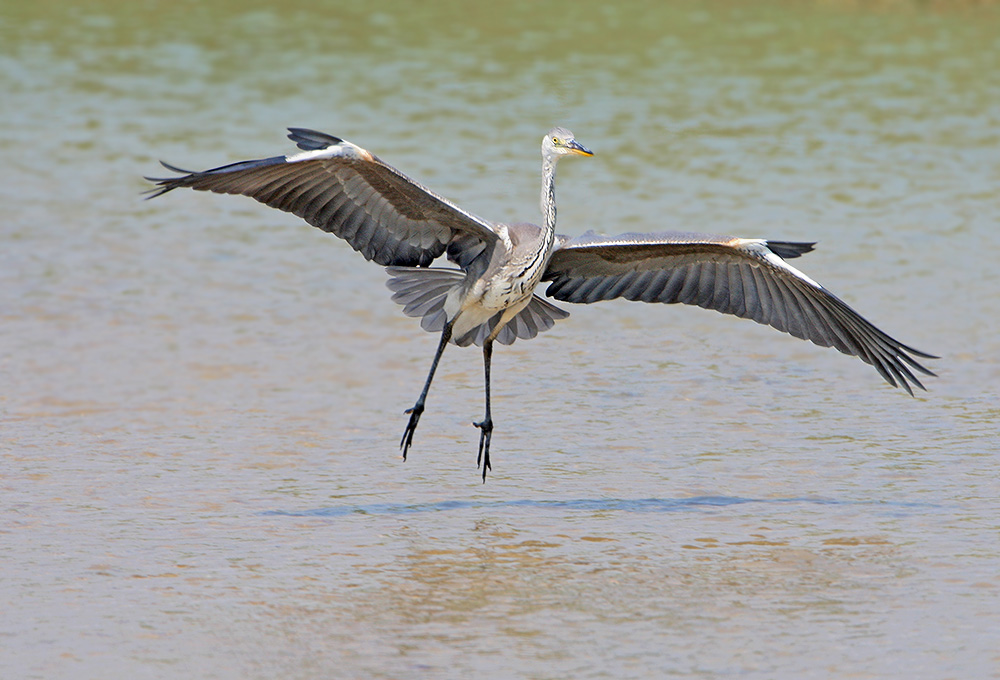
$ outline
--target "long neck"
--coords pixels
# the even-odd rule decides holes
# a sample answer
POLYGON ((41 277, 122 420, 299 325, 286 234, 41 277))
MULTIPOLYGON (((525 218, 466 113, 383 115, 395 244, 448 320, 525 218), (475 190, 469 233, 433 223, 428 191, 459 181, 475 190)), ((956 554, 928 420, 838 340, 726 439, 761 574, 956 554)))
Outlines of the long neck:
POLYGON ((555 189, 554 185, 555 181, 555 173, 556 159, 550 156, 543 154, 542 168, 541 211, 544 217, 544 226, 546 233, 547 240, 553 238, 555 232, 556 216, 555 189))

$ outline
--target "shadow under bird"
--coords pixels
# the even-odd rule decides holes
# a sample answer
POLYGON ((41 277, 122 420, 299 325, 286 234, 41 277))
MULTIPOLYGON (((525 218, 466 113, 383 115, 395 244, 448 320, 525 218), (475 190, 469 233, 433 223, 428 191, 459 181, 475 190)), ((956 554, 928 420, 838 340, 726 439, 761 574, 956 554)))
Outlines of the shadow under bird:
POLYGON ((534 293, 540 282, 550 282, 544 294, 561 302, 590 303, 617 298, 647 302, 690 304, 749 319, 825 347, 832 347, 872 365, 891 386, 900 386, 912 395, 911 384, 924 389, 914 372, 934 375, 913 357, 937 358, 901 343, 884 333, 823 287, 785 261, 811 251, 816 244, 679 232, 637 233, 607 236, 589 232, 573 239, 556 233, 555 175, 557 162, 566 155, 593 156, 568 130, 557 126, 542 138, 541 225, 495 223, 473 215, 411 179, 359 146, 328 134, 301 128, 288 128, 300 153, 240 162, 200 172, 187 171, 162 163, 179 177, 148 179, 156 184, 149 198, 182 188, 248 196, 264 204, 297 215, 314 226, 343 238, 366 258, 386 267, 393 298, 408 316, 420 317, 422 328, 441 336, 422 391, 412 409, 400 445, 404 460, 409 452, 439 360, 448 343, 482 346, 485 370, 485 417, 474 424, 481 430, 478 459, 484 482, 490 463, 490 442, 493 429, 490 400, 490 370, 493 342, 509 345, 519 338, 530 339, 570 314, 534 293), (443 254, 459 269, 428 267, 443 254))

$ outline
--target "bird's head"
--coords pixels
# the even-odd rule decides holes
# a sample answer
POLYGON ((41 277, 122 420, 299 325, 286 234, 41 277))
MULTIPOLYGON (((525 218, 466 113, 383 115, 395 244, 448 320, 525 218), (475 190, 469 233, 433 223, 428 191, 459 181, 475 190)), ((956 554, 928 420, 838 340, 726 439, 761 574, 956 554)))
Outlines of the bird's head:
POLYGON ((593 152, 577 142, 572 132, 565 128, 559 127, 555 127, 546 134, 542 141, 542 155, 554 159, 567 155, 571 155, 594 156, 593 152))

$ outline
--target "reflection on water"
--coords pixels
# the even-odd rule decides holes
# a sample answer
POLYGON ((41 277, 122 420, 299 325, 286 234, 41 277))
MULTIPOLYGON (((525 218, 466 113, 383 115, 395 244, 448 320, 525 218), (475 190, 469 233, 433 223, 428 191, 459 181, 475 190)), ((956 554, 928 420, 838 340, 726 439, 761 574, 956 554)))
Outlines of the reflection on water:
POLYGON ((5 549, 0 561, 1 677, 581 677, 992 677, 1000 666, 993 632, 1000 627, 997 425, 1000 376, 1000 230, 1000 13, 962 3, 882 3, 874 10, 839 2, 503 3, 282 3, 125 3, 8 3, 0 9, 0 211, 0 433, 5 549), (897 338, 940 356, 928 393, 909 399, 860 362, 748 323, 699 310, 622 303, 581 307, 542 338, 498 351, 494 359, 494 476, 483 486, 474 467, 482 390, 479 353, 448 350, 407 463, 395 448, 436 342, 389 301, 384 274, 332 237, 248 201, 190 194, 143 202, 139 196, 158 159, 197 168, 289 150, 283 127, 299 124, 346 136, 475 213, 501 220, 537 220, 538 138, 555 123, 569 126, 598 156, 560 171, 559 230, 567 234, 682 229, 820 242, 800 266, 897 338))
POLYGON ((677 499, 621 499, 605 498, 558 500, 533 500, 527 499, 503 501, 447 501, 425 504, 405 504, 383 503, 355 506, 330 507, 303 511, 264 511, 262 515, 313 517, 336 517, 355 514, 368 515, 389 515, 464 510, 502 511, 523 508, 538 508, 550 510, 581 511, 668 512, 695 510, 704 507, 723 507, 751 503, 798 503, 827 505, 852 504, 875 504, 895 508, 933 508, 935 504, 867 501, 866 502, 811 498, 759 499, 716 496, 706 496, 677 499))

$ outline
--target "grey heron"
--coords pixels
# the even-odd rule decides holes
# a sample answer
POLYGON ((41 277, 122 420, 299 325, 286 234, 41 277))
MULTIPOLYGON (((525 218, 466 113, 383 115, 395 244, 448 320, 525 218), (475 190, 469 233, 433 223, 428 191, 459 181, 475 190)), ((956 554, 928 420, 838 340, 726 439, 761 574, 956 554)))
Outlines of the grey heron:
POLYGON ((162 164, 180 176, 148 179, 156 184, 149 198, 180 188, 248 196, 264 204, 297 215, 314 226, 343 238, 366 258, 386 267, 389 288, 407 316, 420 317, 423 330, 440 333, 440 339, 422 390, 409 415, 400 446, 405 461, 439 363, 447 344, 482 346, 485 376, 485 417, 473 424, 481 430, 477 462, 485 481, 490 462, 491 433, 490 369, 493 344, 532 338, 569 314, 533 292, 542 281, 549 282, 545 296, 569 303, 590 303, 617 298, 639 301, 695 305, 749 319, 825 347, 832 347, 872 365, 890 385, 903 387, 912 397, 911 384, 924 389, 914 372, 935 375, 914 358, 937 358, 894 340, 816 282, 786 262, 812 250, 816 244, 679 232, 639 233, 605 236, 590 231, 574 239, 556 234, 555 172, 558 160, 567 155, 593 156, 566 128, 556 127, 542 138, 541 225, 495 223, 473 215, 396 170, 366 150, 341 138, 302 128, 288 128, 299 153, 239 162, 197 173, 162 164), (459 269, 428 267, 443 254, 459 269))

